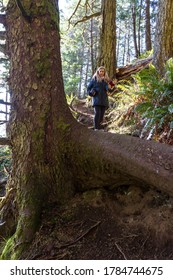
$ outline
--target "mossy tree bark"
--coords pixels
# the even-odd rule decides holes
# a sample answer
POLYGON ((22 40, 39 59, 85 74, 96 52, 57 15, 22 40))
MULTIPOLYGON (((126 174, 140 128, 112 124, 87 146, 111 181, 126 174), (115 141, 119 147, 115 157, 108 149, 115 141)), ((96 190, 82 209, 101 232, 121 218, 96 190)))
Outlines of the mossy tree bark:
POLYGON ((115 135, 107 133, 90 131, 75 121, 71 114, 66 102, 63 86, 60 52, 60 42, 56 11, 53 0, 22 0, 23 7, 29 16, 29 21, 22 13, 15 1, 10 0, 8 5, 7 20, 7 26, 8 46, 11 64, 10 77, 10 85, 12 93, 12 110, 10 124, 10 133, 13 155, 13 167, 11 177, 8 183, 9 193, 13 192, 15 196, 15 226, 12 237, 8 241, 2 253, 1 259, 19 259, 22 253, 31 242, 38 226, 42 209, 50 202, 64 203, 78 191, 102 187, 119 186, 136 182, 140 184, 149 184, 173 195, 172 185, 173 177, 173 155, 171 147, 159 144, 138 139, 123 135, 115 135))
POLYGON ((102 0, 102 24, 100 38, 99 54, 98 61, 98 66, 104 65, 108 73, 111 78, 115 76, 116 70, 116 2, 115 0, 111 0, 107 1, 108 0, 102 0))
MULTIPOLYGON (((17 225, 16 232, 13 239, 19 248, 31 240, 33 233, 36 229, 41 209, 50 196, 55 197, 59 197, 61 201, 68 195, 73 192, 73 180, 71 180, 71 172, 67 172, 66 158, 68 155, 67 150, 70 145, 68 138, 73 121, 67 105, 65 99, 61 69, 61 64, 59 44, 58 21, 57 11, 54 5, 54 1, 43 1, 45 0, 31 1, 26 0, 22 2, 22 9, 17 5, 16 1, 9 1, 7 13, 7 31, 8 49, 11 63, 10 74, 10 89, 12 93, 12 110, 10 124, 10 133, 13 155, 13 168, 9 186, 15 188, 16 192, 17 220, 17 225)), ((10 257, 17 258, 20 253, 20 249, 14 250, 14 242, 10 241, 7 245, 11 247, 10 257)))

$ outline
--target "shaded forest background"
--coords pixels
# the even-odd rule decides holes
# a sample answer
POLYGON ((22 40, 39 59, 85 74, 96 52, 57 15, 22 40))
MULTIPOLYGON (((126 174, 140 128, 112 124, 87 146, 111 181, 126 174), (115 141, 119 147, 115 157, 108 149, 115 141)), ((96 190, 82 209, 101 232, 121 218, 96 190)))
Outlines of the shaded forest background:
MULTIPOLYGON (((68 95, 74 94, 80 97, 84 97, 86 93, 86 88, 88 81, 97 68, 100 42, 102 20, 101 15, 101 1, 95 1, 92 4, 87 1, 65 1, 63 5, 63 10, 60 9, 61 44, 61 48, 63 72, 65 91, 68 95)), ((116 53, 117 67, 124 66, 134 62, 138 58, 145 58, 152 53, 155 31, 156 21, 156 17, 158 9, 158 1, 150 1, 132 0, 128 1, 120 0, 116 2, 116 11, 112 11, 112 13, 116 13, 116 39, 116 53)))
MULTIPOLYGON (((154 139, 165 143, 172 144, 171 138, 173 125, 172 118, 173 107, 170 92, 171 90, 172 68, 171 59, 167 65, 167 73, 169 77, 161 79, 159 74, 152 65, 148 71, 145 71, 138 75, 134 76, 135 73, 152 63, 156 23, 159 1, 155 0, 131 0, 127 1, 119 0, 116 3, 116 10, 111 12, 116 14, 116 50, 115 61, 111 62, 116 65, 114 76, 118 77, 118 83, 116 92, 110 98, 110 107, 106 117, 106 126, 108 131, 131 134, 148 139, 154 139), (130 70, 128 75, 128 66, 130 70)), ((80 121, 87 123, 87 116, 85 107, 89 107, 88 115, 93 114, 90 100, 87 96, 86 89, 88 83, 99 64, 100 51, 100 47, 103 19, 101 16, 101 11, 104 1, 95 1, 91 3, 88 1, 59 1, 60 11, 60 25, 62 65, 64 85, 67 100, 75 116, 80 121), (85 99, 84 112, 76 112, 76 102, 80 99, 85 99)), ((5 30, 3 25, 1 25, 1 56, 0 61, 1 65, 1 89, 2 93, 0 117, 1 129, 4 136, 6 123, 8 122, 10 109, 10 97, 8 85, 8 76, 9 62, 5 50, 5 30)), ((1 11, 5 12, 5 7, 8 1, 0 1, 1 11)), ((88 124, 91 127, 91 121, 89 117, 88 124)))
MULTIPOLYGON (((113 95, 109 98, 110 104, 110 108, 106 115, 105 124, 107 131, 129 134, 150 140, 152 139, 165 143, 172 144, 172 131, 173 125, 172 116, 173 110, 172 87, 172 58, 164 65, 166 76, 160 74, 152 64, 154 43, 155 43, 156 23, 157 18, 159 1, 142 0, 132 0, 128 1, 118 0, 116 4, 116 15, 116 60, 111 63, 116 63, 115 75, 118 80, 117 89, 113 95), (143 72, 141 70, 147 67, 143 72), (135 75, 139 71, 141 72, 135 75)), ((68 102, 74 112, 74 116, 87 125, 91 126, 91 120, 87 121, 87 117, 93 113, 91 106, 90 98, 87 97, 86 90, 88 82, 99 65, 100 47, 103 20, 98 12, 100 9, 100 1, 95 1, 92 4, 87 1, 66 1, 62 10, 60 10, 61 44, 62 65, 65 90, 68 102), (78 105, 79 99, 85 99, 86 102, 78 105), (76 113, 76 106, 81 108, 76 113), (83 114, 81 110, 85 106, 83 114), (89 108, 87 112, 86 107, 89 108)))

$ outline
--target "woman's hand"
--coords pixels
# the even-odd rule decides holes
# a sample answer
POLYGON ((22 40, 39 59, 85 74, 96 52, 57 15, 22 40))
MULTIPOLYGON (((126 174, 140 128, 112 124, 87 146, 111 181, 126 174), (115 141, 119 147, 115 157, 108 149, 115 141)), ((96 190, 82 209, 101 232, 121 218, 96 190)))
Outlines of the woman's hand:
POLYGON ((91 96, 95 96, 96 95, 96 91, 93 89, 91 90, 89 95, 91 96))

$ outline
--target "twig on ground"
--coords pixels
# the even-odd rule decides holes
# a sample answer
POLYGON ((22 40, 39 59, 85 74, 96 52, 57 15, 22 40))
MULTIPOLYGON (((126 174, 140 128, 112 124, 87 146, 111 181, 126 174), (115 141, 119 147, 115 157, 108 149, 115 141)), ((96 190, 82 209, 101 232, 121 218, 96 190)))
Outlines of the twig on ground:
POLYGON ((126 261, 127 259, 124 253, 116 242, 115 241, 115 245, 119 251, 123 256, 126 261))
POLYGON ((99 224, 100 226, 101 221, 99 221, 87 230, 80 236, 76 239, 68 243, 58 246, 58 249, 64 248, 72 245, 78 242, 79 241, 85 236, 92 230, 98 226, 99 224))

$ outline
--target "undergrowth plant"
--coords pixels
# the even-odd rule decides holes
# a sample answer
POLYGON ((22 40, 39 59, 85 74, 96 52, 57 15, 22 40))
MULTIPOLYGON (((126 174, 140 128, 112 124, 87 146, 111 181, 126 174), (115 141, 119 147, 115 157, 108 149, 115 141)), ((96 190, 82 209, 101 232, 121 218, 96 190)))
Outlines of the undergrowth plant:
MULTIPOLYGON (((139 116, 141 121, 144 125, 145 132, 148 131, 148 134, 151 130, 156 132, 154 132, 155 136, 163 131, 166 126, 167 130, 173 129, 173 60, 171 57, 166 63, 165 68, 166 72, 165 77, 161 78, 152 64, 147 68, 138 73, 133 76, 134 81, 129 85, 125 85, 126 89, 133 99, 134 105, 134 114, 139 116)), ((127 92, 124 93, 127 94, 127 92)))
POLYGON ((114 93, 109 96, 109 108, 106 112, 106 119, 107 127, 108 131, 117 132, 115 133, 124 134, 131 134, 133 130, 134 122, 134 120, 129 118, 129 108, 134 105, 134 97, 130 90, 131 86, 131 82, 126 80, 119 80, 114 93))
POLYGON ((2 177, 6 176, 6 172, 5 169, 10 170, 11 164, 11 149, 7 146, 0 146, 0 177, 2 177))

